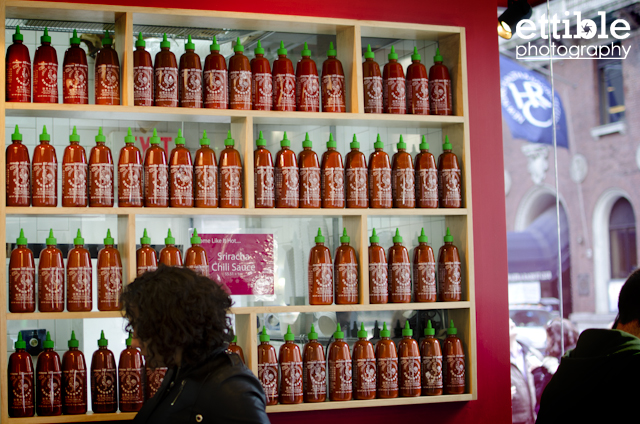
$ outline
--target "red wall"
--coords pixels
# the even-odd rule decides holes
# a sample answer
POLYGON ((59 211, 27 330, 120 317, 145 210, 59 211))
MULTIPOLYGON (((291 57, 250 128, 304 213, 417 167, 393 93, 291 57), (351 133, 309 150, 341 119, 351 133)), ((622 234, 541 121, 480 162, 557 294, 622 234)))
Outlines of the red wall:
MULTIPOLYGON (((498 39, 496 31, 496 16, 497 1, 469 0, 443 1, 406 0, 391 7, 391 3, 378 0, 333 0, 311 1, 277 0, 272 1, 256 0, 213 2, 206 0, 193 0, 186 3, 189 8, 262 13, 306 15, 311 16, 462 26, 466 28, 467 44, 471 150, 472 162, 472 187, 474 219, 476 298, 477 307, 478 401, 462 403, 342 410, 309 413, 289 413, 271 414, 270 418, 273 424, 297 423, 303 420, 307 423, 354 422, 388 422, 400 418, 405 421, 442 423, 465 422, 498 424, 511 422, 508 329, 507 262, 501 116, 499 85, 498 39)), ((111 4, 133 5, 153 7, 176 7, 176 1, 160 0, 113 0, 111 4)), ((85 0, 77 3, 89 3, 85 0)))

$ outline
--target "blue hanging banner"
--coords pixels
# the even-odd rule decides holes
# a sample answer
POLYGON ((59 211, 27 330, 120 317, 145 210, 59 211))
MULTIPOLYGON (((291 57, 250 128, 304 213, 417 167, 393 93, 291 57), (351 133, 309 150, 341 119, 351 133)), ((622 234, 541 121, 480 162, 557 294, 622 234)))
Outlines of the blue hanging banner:
MULTIPOLYGON (((537 73, 526 68, 514 61, 500 55, 501 94, 502 114, 508 125, 513 137, 526 140, 534 143, 553 144, 552 107, 551 94, 551 86, 549 82, 537 73)), ((568 148, 568 142, 565 113, 560 98, 555 92, 557 144, 560 147, 568 148)))

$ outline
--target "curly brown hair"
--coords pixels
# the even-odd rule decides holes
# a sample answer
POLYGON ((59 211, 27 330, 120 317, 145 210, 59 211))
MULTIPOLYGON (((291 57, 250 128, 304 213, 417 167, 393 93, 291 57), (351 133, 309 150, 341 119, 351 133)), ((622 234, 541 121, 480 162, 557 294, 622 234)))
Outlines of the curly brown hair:
POLYGON ((233 335, 230 319, 227 315, 232 303, 231 299, 219 284, 187 268, 161 265, 156 271, 145 273, 126 286, 121 296, 122 310, 128 321, 126 331, 135 331, 136 337, 145 345, 147 352, 147 361, 152 367, 163 366, 171 367, 178 365, 186 366, 195 365, 202 362, 218 348, 223 346, 232 339, 233 335), (178 348, 182 348, 181 364, 176 364, 175 357, 178 348))

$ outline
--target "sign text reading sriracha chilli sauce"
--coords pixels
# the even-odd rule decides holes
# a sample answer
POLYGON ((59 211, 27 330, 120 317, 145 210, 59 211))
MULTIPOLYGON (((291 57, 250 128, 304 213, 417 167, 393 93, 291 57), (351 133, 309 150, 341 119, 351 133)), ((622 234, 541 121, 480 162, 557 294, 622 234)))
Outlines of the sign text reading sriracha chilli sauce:
POLYGON ((210 268, 210 278, 226 287, 231 295, 274 295, 274 239, 272 234, 200 234, 202 241, 201 245, 206 251, 210 268))

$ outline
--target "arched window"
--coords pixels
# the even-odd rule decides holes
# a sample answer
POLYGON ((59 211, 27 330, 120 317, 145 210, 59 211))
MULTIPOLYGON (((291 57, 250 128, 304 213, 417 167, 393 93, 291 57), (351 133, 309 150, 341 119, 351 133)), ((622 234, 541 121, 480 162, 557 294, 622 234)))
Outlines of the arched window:
POLYGON ((631 272, 637 267, 636 232, 635 214, 632 207, 628 200, 624 198, 619 198, 612 207, 609 222, 610 247, 611 279, 626 279, 631 272))

